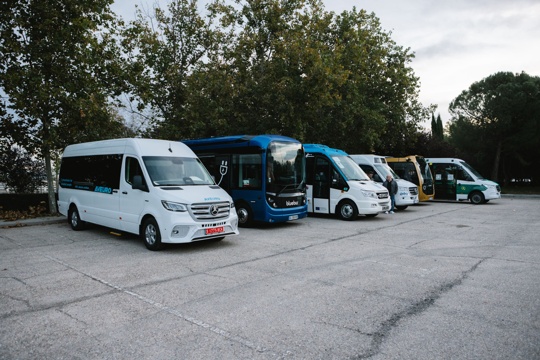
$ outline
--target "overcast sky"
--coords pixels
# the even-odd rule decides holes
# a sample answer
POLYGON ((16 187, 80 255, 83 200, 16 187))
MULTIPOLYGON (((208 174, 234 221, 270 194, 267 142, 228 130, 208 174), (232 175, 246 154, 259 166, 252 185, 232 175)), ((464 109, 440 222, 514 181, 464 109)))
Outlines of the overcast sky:
MULTIPOLYGON (((444 1, 422 0, 324 0, 326 10, 338 13, 344 10, 351 10, 354 6, 375 13, 380 20, 382 29, 392 33, 392 39, 399 45, 410 49, 416 56, 411 65, 421 82, 420 101, 426 106, 433 104, 438 105, 438 110, 444 122, 449 120, 448 106, 450 102, 473 83, 500 71, 507 71, 518 73, 523 71, 533 76, 540 76, 540 0, 460 0, 444 1)), ((135 4, 147 6, 156 2, 152 0, 115 0, 112 10, 126 20, 133 19, 135 4)), ((162 6, 169 2, 165 0, 159 0, 162 6)))

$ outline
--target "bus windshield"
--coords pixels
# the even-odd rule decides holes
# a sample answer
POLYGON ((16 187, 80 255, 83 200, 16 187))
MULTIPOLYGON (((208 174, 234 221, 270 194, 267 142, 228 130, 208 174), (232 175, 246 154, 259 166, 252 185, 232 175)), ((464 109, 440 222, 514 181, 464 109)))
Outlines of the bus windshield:
POLYGON ((423 157, 417 157, 417 161, 420 169, 420 174, 425 182, 429 180, 433 180, 432 174, 431 172, 428 164, 423 157))
POLYGON ((214 182, 198 158, 167 157, 155 156, 144 156, 143 161, 154 186, 175 186, 198 185, 213 185, 214 182))
POLYGON ((336 165, 342 172, 346 179, 350 181, 368 181, 370 180, 366 173, 348 156, 332 156, 332 159, 336 165))
POLYGON ((483 176, 479 173, 467 163, 463 161, 460 161, 460 164, 476 177, 480 180, 485 180, 483 176))
POLYGON ((305 158, 303 149, 301 143, 291 143, 272 141, 268 147, 267 156, 267 172, 268 184, 274 191, 279 193, 284 192, 292 192, 305 189, 305 158))
POLYGON ((400 179, 400 177, 386 164, 374 164, 375 168, 382 174, 382 179, 385 180, 388 175, 390 175, 395 179, 400 179))

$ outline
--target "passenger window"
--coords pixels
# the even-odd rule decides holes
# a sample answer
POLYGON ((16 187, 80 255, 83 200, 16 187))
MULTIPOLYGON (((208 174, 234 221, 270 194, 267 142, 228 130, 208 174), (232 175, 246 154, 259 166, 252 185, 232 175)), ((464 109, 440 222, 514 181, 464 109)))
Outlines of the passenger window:
POLYGON ((128 184, 132 185, 133 183, 133 178, 136 174, 141 176, 143 180, 143 184, 147 185, 146 184, 142 170, 140 165, 138 159, 131 157, 126 157, 125 172, 125 180, 128 184))

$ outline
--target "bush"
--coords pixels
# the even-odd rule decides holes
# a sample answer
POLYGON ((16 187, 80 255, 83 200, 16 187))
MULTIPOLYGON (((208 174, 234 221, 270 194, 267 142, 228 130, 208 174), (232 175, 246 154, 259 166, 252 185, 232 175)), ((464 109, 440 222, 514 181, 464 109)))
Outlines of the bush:
POLYGON ((5 184, 6 189, 11 192, 20 194, 25 193, 33 193, 46 183, 46 175, 43 162, 37 160, 30 154, 20 147, 3 144, 0 148, 0 182, 5 184))

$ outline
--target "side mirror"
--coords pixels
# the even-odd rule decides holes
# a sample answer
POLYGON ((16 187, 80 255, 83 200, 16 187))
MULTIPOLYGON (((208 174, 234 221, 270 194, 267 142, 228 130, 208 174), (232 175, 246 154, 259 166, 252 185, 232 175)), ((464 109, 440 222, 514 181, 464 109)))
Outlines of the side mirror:
POLYGON ((143 183, 143 179, 141 175, 136 175, 133 177, 133 181, 132 188, 134 189, 141 190, 147 192, 148 192, 148 187, 143 183))

